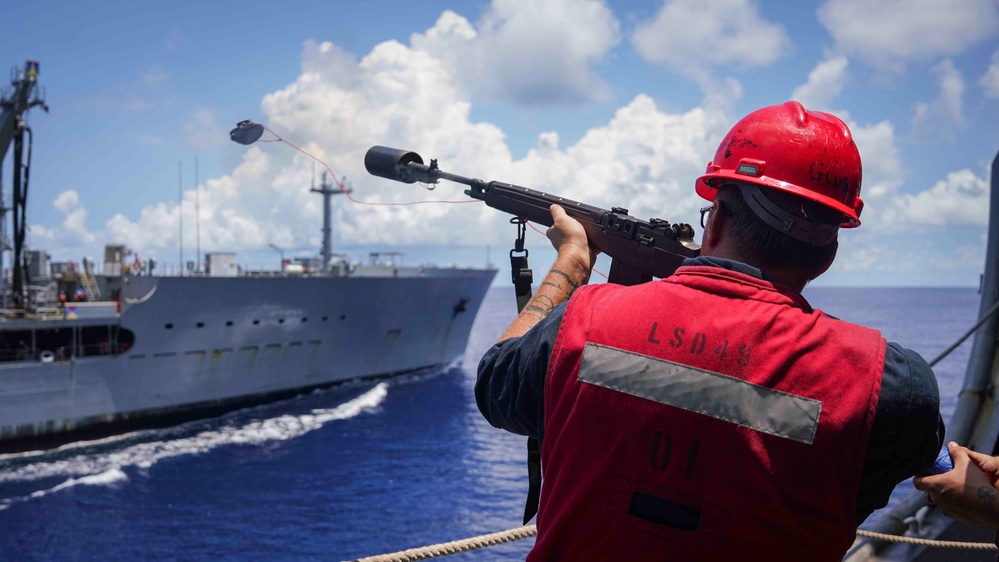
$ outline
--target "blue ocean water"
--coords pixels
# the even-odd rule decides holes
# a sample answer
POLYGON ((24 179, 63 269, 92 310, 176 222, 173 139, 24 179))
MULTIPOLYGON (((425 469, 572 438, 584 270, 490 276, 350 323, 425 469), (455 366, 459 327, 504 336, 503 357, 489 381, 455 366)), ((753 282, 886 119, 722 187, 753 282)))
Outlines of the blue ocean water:
MULTIPOLYGON (((494 532, 520 526, 527 483, 524 439, 492 428, 479 415, 473 399, 474 369, 478 359, 514 317, 515 307, 512 288, 491 289, 473 328, 463 368, 372 383, 348 385, 173 428, 139 432, 99 442, 76 444, 45 453, 0 456, 0 560, 34 561, 231 560, 346 560, 494 532)), ((978 313, 978 291, 965 288, 893 289, 810 288, 804 293, 814 306, 840 318, 880 329, 887 337, 932 359, 974 324, 978 313)), ((971 346, 970 339, 936 366, 945 421, 952 414, 971 346)), ((534 542, 529 539, 448 558, 459 560, 522 560, 534 542)), ((892 499, 901 500, 912 487, 903 483, 892 499)))

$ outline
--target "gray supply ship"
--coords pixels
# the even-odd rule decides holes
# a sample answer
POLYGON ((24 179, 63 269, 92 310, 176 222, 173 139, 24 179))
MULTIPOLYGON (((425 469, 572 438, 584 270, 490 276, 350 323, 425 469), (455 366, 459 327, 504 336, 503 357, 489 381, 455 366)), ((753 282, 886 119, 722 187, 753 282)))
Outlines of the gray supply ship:
MULTIPOLYGON (((35 88, 39 64, 30 60, 12 81, 13 94, 3 97, 0 118, 0 162, 13 143, 13 207, 6 208, 0 191, 0 212, 13 211, 12 274, 0 316, 0 451, 31 450, 73 440, 200 417, 341 382, 442 368, 461 359, 477 311, 495 275, 495 269, 466 269, 400 265, 396 252, 373 256, 371 264, 352 264, 330 252, 330 186, 324 181, 320 190, 326 204, 322 257, 302 264, 290 264, 281 272, 243 272, 236 265, 235 254, 209 254, 205 274, 158 277, 148 263, 128 264, 125 246, 107 246, 101 274, 85 259, 79 272, 69 264, 49 264, 44 251, 24 251, 24 216, 30 155, 22 161, 27 128, 23 113, 43 103, 35 88), (72 300, 80 292, 82 303, 72 300)), ((5 236, 0 219, 0 241, 5 236)))

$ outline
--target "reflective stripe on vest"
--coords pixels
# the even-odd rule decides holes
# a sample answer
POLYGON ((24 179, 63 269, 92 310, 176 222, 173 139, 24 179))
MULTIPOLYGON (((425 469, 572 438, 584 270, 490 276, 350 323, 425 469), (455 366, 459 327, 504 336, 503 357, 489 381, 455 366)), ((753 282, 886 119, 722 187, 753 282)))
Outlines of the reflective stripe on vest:
POLYGON ((699 413, 755 430, 809 444, 813 442, 821 411, 822 403, 816 400, 778 391, 718 373, 590 342, 585 345, 578 377, 581 381, 660 403, 699 413))

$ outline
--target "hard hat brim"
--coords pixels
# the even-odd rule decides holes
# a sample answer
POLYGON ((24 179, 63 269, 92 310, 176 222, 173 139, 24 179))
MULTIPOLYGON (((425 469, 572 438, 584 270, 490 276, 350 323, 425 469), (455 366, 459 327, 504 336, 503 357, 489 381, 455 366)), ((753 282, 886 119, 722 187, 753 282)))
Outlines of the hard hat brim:
POLYGON ((854 228, 862 225, 859 216, 863 206, 863 202, 860 197, 856 198, 856 208, 851 208, 841 202, 795 185, 765 176, 751 177, 725 169, 707 173, 698 178, 695 185, 696 194, 709 201, 714 201, 717 193, 717 186, 726 183, 734 183, 739 182, 755 184, 780 190, 815 202, 827 207, 843 213, 844 217, 840 225, 841 228, 854 228))

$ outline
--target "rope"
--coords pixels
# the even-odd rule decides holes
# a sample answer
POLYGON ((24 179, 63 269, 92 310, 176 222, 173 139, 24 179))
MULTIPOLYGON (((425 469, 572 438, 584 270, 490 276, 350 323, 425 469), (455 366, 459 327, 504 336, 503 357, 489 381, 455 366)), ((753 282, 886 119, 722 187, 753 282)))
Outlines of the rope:
MULTIPOLYGON (((350 562, 408 562, 463 553, 482 548, 501 544, 530 537, 537 534, 536 525, 527 525, 505 531, 444 543, 392 553, 356 559, 350 562)), ((856 535, 885 541, 919 545, 928 547, 982 550, 997 550, 996 545, 991 543, 981 543, 933 540, 880 533, 863 530, 858 530, 856 535)))
POLYGON ((536 535, 537 529, 535 525, 528 525, 504 531, 456 541, 407 550, 395 553, 374 556, 357 559, 350 562, 408 562, 462 553, 489 546, 493 546, 526 538, 536 535))
POLYGON ((980 327, 999 309, 999 302, 998 300, 995 305, 981 317, 979 321, 953 344, 934 359, 928 363, 931 368, 955 349, 980 327))
POLYGON ((903 543, 920 545, 930 547, 971 549, 978 550, 997 550, 996 544, 990 543, 980 543, 953 541, 948 541, 925 539, 880 533, 862 530, 858 530, 856 535, 880 540, 903 543))

